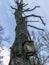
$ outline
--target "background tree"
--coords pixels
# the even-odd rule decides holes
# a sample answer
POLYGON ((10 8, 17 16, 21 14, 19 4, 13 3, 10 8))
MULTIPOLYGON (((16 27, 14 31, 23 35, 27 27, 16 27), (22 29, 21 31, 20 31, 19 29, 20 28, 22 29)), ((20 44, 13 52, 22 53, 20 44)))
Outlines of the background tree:
MULTIPOLYGON (((40 31, 40 32, 39 31, 37 35, 33 32, 34 34, 33 34, 33 38, 35 43, 34 44, 36 49, 36 53, 37 53, 37 59, 36 58, 34 60, 35 63, 37 63, 37 65, 39 64, 40 65, 47 65, 49 61, 49 50, 48 49, 49 49, 49 40, 48 40, 49 39, 49 32, 46 30, 44 32, 43 31, 40 31), (39 63, 38 61, 40 61, 40 64, 39 63), (38 61, 37 60, 38 59, 38 61), (37 61, 37 62, 36 61, 37 61)), ((31 58, 32 61, 32 58, 31 58)))
POLYGON ((3 65, 3 59, 4 57, 1 53, 3 50, 3 46, 2 48, 3 44, 2 46, 2 41, 6 41, 9 42, 9 38, 3 38, 4 33, 4 29, 3 26, 0 25, 0 60, 0 65, 3 65))
MULTIPOLYGON (((15 31, 16 33, 15 40, 11 48, 11 52, 9 65, 31 65, 29 64, 35 65, 39 65, 40 63, 39 59, 36 59, 38 60, 38 64, 35 64, 34 62, 35 60, 34 60, 32 64, 32 61, 30 59, 31 56, 27 56, 29 57, 27 58, 24 53, 26 52, 23 52, 23 47, 22 46, 25 41, 33 41, 35 40, 31 40, 31 37, 27 28, 27 26, 32 27, 36 29, 44 31, 44 29, 41 29, 37 27, 30 25, 26 24, 29 22, 40 22, 38 21, 33 21, 29 20, 28 22, 28 18, 31 17, 39 18, 44 26, 45 24, 41 16, 33 14, 31 14, 25 15, 25 11, 26 12, 34 11, 35 9, 40 7, 41 6, 36 6, 32 9, 26 8, 28 9, 24 9, 24 7, 28 5, 28 4, 23 3, 23 0, 18 1, 20 0, 15 0, 15 2, 17 6, 16 8, 15 8, 11 6, 11 8, 15 10, 14 14, 17 26, 16 25, 15 31), (24 13, 24 17, 23 15, 24 13)), ((37 58, 37 54, 36 52, 33 56, 33 59, 35 59, 37 58)), ((35 47, 34 45, 33 49, 35 47)), ((34 44, 34 43, 33 42, 33 44, 34 44)), ((26 50, 27 50, 27 49, 26 48, 26 50)), ((36 51, 36 50, 35 49, 35 51, 36 51)))
POLYGON ((4 33, 2 26, 0 24, 0 42, 1 44, 2 36, 4 33))
POLYGON ((4 41, 8 41, 8 43, 10 38, 3 38, 4 33, 4 29, 3 26, 0 25, 0 47, 3 40, 4 41))

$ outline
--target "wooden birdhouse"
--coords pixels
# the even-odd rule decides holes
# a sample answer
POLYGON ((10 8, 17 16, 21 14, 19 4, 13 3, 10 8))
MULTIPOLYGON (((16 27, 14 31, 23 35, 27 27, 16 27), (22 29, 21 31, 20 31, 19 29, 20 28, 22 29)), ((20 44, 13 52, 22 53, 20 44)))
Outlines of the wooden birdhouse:
POLYGON ((33 56, 35 52, 34 41, 25 41, 22 46, 23 46, 23 50, 25 55, 28 56, 33 56))

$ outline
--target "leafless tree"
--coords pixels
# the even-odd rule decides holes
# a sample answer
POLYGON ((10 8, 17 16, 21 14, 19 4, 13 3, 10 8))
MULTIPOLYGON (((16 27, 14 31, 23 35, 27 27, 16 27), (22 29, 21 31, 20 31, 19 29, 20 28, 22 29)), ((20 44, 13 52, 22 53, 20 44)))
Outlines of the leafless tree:
MULTIPOLYGON (((30 25, 27 24, 28 22, 40 22, 40 21, 32 21, 32 20, 30 20, 28 21, 28 18, 32 17, 39 18, 44 26, 45 24, 42 18, 40 15, 36 15, 36 14, 28 14, 28 15, 25 15, 25 12, 30 12, 30 11, 34 11, 36 8, 39 8, 40 6, 36 6, 33 9, 27 8, 27 9, 24 9, 25 6, 27 6, 28 4, 23 3, 23 0, 14 0, 17 6, 17 8, 11 6, 11 8, 15 10, 14 15, 15 16, 16 24, 18 25, 16 26, 15 31, 16 32, 16 37, 15 37, 15 40, 11 48, 10 62, 9 62, 9 65, 29 65, 32 64, 32 65, 40 65, 40 59, 38 57, 39 56, 39 54, 38 55, 36 50, 38 49, 35 50, 36 51, 36 53, 32 55, 34 60, 33 61, 33 63, 31 62, 31 58, 30 58, 31 56, 25 56, 27 52, 27 55, 28 55, 27 51, 26 50, 28 50, 28 49, 30 46, 25 45, 26 40, 28 44, 29 45, 29 43, 31 44, 30 41, 34 41, 34 40, 31 40, 31 37, 27 28, 27 26, 30 27, 37 29, 37 30, 41 30, 44 31, 45 30, 34 26, 30 25), (23 45, 25 45, 25 49, 26 49, 25 52, 23 51, 24 49, 23 48, 24 46, 23 45), (35 61, 35 59, 38 60, 37 62, 35 61), (35 64, 34 61, 36 62, 35 64), (24 16, 22 14, 24 14, 24 16), (28 48, 26 49, 26 47, 28 48), (39 63, 37 64, 37 63, 39 63), (29 42, 29 43, 28 43, 29 42), (23 47, 22 46, 23 46, 23 47), (38 59, 37 58, 38 58, 38 59)), ((40 46, 41 44, 38 46, 39 49, 41 46, 40 46)), ((29 50, 32 49, 30 48, 29 50)), ((32 54, 32 52, 30 52, 32 54)), ((35 48, 35 46, 34 47, 35 48)), ((39 42, 39 41, 38 41, 39 42)), ((33 43, 34 44, 34 43, 33 43)))

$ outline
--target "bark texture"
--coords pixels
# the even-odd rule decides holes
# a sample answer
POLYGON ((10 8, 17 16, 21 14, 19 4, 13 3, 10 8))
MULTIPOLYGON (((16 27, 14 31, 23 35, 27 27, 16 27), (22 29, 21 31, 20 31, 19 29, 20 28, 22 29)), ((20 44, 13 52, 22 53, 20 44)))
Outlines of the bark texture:
MULTIPOLYGON (((44 31, 45 30, 31 25, 27 25, 27 22, 39 22, 39 21, 27 21, 27 19, 28 17, 35 17, 35 18, 39 18, 44 26, 45 24, 41 16, 38 15, 35 15, 35 14, 30 14, 26 16, 25 15, 24 16, 22 14, 24 14, 24 12, 29 12, 29 11, 32 11, 35 10, 36 8, 39 8, 40 6, 35 6, 33 9, 29 9, 28 7, 27 9, 23 9, 23 7, 24 7, 29 4, 28 4, 23 3, 23 0, 20 0, 20 3, 19 0, 14 0, 17 5, 17 9, 11 6, 11 8, 15 10, 14 15, 15 16, 16 24, 17 25, 15 29, 15 32, 16 32, 15 40, 11 48, 11 56, 10 56, 10 62, 9 62, 9 65, 31 65, 32 64, 32 65, 41 65, 37 53, 35 53, 31 61, 31 57, 29 57, 29 60, 27 59, 23 51, 23 47, 22 46, 23 45, 24 41, 28 41, 31 40, 31 38, 29 34, 28 29, 27 29, 27 26, 32 27, 39 30, 41 30, 44 31)), ((35 46, 34 46, 35 47, 35 46)), ((35 50, 36 50, 36 49, 35 50)), ((37 52, 37 51, 36 52, 37 52)))
POLYGON ((21 4, 23 4, 21 0, 21 3, 17 3, 18 9, 16 9, 14 14, 15 16, 16 23, 17 25, 15 29, 16 35, 15 40, 11 48, 11 56, 9 65, 30 65, 30 64, 29 60, 26 59, 24 55, 22 50, 22 46, 23 42, 29 40, 27 27, 26 17, 25 19, 22 15, 23 5, 21 4))

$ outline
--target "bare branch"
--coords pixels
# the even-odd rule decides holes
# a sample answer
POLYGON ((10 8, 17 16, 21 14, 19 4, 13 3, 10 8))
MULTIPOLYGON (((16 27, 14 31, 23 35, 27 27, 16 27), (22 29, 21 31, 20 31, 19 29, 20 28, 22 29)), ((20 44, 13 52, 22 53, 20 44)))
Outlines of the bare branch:
POLYGON ((42 65, 43 65, 48 62, 47 61, 49 58, 49 56, 47 56, 47 58, 42 61, 44 61, 42 65))
POLYGON ((19 4, 19 0, 14 0, 16 4, 19 4))
POLYGON ((44 29, 41 29, 31 25, 27 25, 27 26, 32 27, 36 29, 44 31, 44 29))
MULTIPOLYGON (((41 7, 39 6, 35 6, 34 8, 29 10, 29 9, 24 10, 23 12, 26 12, 36 10, 34 9, 41 7)), ((27 5, 28 5, 28 4, 27 3, 27 5)))
POLYGON ((17 9, 11 6, 10 6, 12 9, 17 10, 17 9))
POLYGON ((35 10, 35 9, 40 7, 41 6, 36 6, 31 10, 35 10))
POLYGON ((28 22, 40 22, 38 21, 25 21, 28 22))
POLYGON ((42 18, 41 17, 41 16, 36 15, 32 14, 31 15, 25 16, 25 18, 29 17, 33 17, 31 16, 36 17, 40 18, 40 19, 44 25, 45 25, 45 24, 42 18))
POLYGON ((28 4, 29 3, 25 4, 24 3, 23 7, 27 6, 28 4))
POLYGON ((31 35, 30 37, 29 31, 27 31, 30 41, 31 39, 31 35))
POLYGON ((28 8, 25 10, 21 12, 25 12, 29 11, 29 8, 28 8))
POLYGON ((23 1, 23 0, 21 0, 20 2, 22 5, 23 1))
POLYGON ((42 38, 44 38, 47 43, 49 43, 49 42, 43 35, 42 38))
POLYGON ((24 5, 23 0, 21 0, 20 3, 22 5, 24 5))

